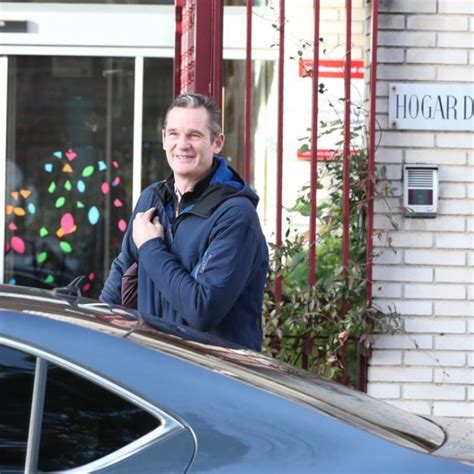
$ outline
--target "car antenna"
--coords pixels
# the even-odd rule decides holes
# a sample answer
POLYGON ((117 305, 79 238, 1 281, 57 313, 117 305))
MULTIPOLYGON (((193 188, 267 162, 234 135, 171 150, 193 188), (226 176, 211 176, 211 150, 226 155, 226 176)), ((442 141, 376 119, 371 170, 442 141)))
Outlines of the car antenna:
POLYGON ((82 275, 73 279, 67 286, 54 288, 52 291, 53 296, 57 296, 70 302, 75 302, 81 295, 81 285, 86 276, 82 275))

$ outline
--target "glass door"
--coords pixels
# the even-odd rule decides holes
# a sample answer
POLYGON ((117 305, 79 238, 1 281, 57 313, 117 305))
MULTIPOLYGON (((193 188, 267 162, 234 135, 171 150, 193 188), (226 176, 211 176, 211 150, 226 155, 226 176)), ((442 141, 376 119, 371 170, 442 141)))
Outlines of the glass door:
POLYGON ((127 227, 132 205, 132 190, 134 83, 134 58, 45 56, 14 56, 9 58, 5 188, 4 283, 48 288, 65 285, 78 275, 85 275, 87 280, 82 288, 85 295, 97 296, 109 269, 111 260, 119 251, 121 239, 127 227))

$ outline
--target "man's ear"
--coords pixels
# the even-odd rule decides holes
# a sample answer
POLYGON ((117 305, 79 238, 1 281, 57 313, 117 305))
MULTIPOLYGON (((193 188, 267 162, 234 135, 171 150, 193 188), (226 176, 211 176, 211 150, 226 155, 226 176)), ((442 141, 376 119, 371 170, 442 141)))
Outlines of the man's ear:
POLYGON ((218 154, 223 148, 225 140, 225 137, 223 133, 220 133, 215 139, 213 143, 213 150, 214 154, 218 154))

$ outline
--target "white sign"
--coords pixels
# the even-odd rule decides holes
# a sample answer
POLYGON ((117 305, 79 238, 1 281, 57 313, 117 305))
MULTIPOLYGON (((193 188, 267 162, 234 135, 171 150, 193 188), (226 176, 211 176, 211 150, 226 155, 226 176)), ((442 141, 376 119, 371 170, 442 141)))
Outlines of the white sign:
POLYGON ((389 97, 389 124, 391 129, 474 131, 474 85, 470 84, 404 84, 390 84, 389 97))

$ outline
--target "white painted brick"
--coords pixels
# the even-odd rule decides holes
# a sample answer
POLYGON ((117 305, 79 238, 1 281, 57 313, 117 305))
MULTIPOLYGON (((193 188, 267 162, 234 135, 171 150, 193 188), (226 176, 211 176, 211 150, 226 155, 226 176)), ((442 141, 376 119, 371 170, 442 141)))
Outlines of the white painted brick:
POLYGON ((467 366, 470 367, 474 367, 474 352, 469 352, 467 355, 467 366))
POLYGON ((473 215, 474 211, 474 201, 466 200, 457 200, 453 199, 447 200, 443 199, 439 199, 438 208, 438 213, 442 215, 450 215, 454 214, 461 215, 473 215))
POLYGON ((383 81, 378 79, 377 81, 376 90, 377 97, 388 97, 389 93, 389 84, 391 84, 387 81, 383 81))
POLYGON ((370 358, 370 365, 402 365, 402 352, 398 350, 399 351, 389 350, 374 350, 370 358))
POLYGON ((401 263, 402 259, 402 251, 394 251, 390 249, 386 249, 379 254, 374 255, 373 262, 376 264, 396 264, 401 263))
POLYGON ((417 365, 438 367, 442 366, 461 367, 465 366, 465 353, 461 351, 443 351, 409 350, 404 352, 404 364, 408 366, 413 365, 417 365))
POLYGON ((378 17, 379 26, 379 30, 399 30, 405 28, 405 15, 398 15, 392 14, 388 15, 384 14, 380 14, 378 17))
POLYGON ((455 285, 449 285, 435 284, 431 285, 425 284, 405 284, 405 298, 424 299, 444 299, 449 300, 464 299, 466 296, 466 292, 464 287, 455 285))
POLYGON ((433 235, 429 233, 417 232, 410 233, 410 232, 399 231, 397 232, 395 231, 391 233, 390 232, 391 242, 394 247, 406 247, 410 248, 417 247, 423 248, 432 247, 433 243, 433 235))
POLYGON ((469 26, 468 22, 468 18, 461 16, 424 15, 414 15, 407 18, 407 29, 419 30, 446 31, 463 31, 468 30, 469 26))
POLYGON ((389 367, 369 366, 368 376, 370 381, 397 382, 433 382, 433 369, 429 367, 389 367))
POLYGON ((377 115, 377 121, 380 122, 385 119, 386 120, 388 116, 388 101, 386 97, 381 98, 383 99, 377 99, 376 103, 377 115))
POLYGON ((396 399, 400 398, 400 394, 401 392, 399 384, 381 383, 369 383, 367 389, 367 393, 371 396, 380 399, 396 399))
POLYGON ((468 387, 468 400, 470 401, 474 401, 474 387, 468 387))
POLYGON ((384 213, 391 212, 391 213, 400 211, 400 199, 388 198, 382 199, 377 197, 374 204, 374 212, 384 213))
POLYGON ((402 288, 400 284, 392 284, 386 283, 380 284, 379 282, 375 281, 372 288, 372 293, 373 297, 390 298, 401 298, 402 294, 402 288))
POLYGON ((404 257, 405 263, 411 264, 434 265, 463 266, 466 262, 466 257, 465 252, 459 251, 442 251, 434 249, 435 250, 404 250, 404 257))
POLYGON ((380 12, 389 12, 400 13, 404 12, 411 13, 409 12, 418 13, 432 13, 436 12, 436 0, 418 0, 414 3, 413 0, 381 0, 379 3, 379 8, 380 12))
POLYGON ((423 415, 431 415, 431 403, 426 401, 416 401, 394 400, 387 400, 387 402, 397 407, 409 412, 418 414, 423 415))
POLYGON ((394 309, 401 314, 405 315, 428 316, 432 315, 433 311, 431 302, 421 301, 413 301, 401 300, 396 302, 379 299, 377 299, 376 304, 383 312, 388 313, 394 309))
POLYGON ((468 321, 468 331, 471 335, 472 334, 474 333, 474 319, 472 319, 472 313, 471 315, 470 313, 471 319, 469 320, 468 321))
POLYGON ((442 334, 449 333, 464 334, 466 331, 466 322, 462 319, 458 319, 452 318, 448 319, 430 318, 406 318, 404 322, 406 332, 415 333, 436 333, 442 334))
MULTIPOLYGON (((466 220, 465 217, 451 216, 437 216, 436 219, 426 219, 404 218, 403 225, 404 230, 434 231, 455 232, 461 232, 465 231, 465 224, 466 220)), ((453 186, 460 186, 457 184, 453 186)))
POLYGON ((474 403, 447 402, 439 401, 435 401, 433 404, 433 415, 437 416, 456 417, 474 417, 474 403))
POLYGON ((474 302, 470 301, 451 301, 447 302, 436 302, 435 305, 435 312, 434 310, 436 316, 468 316, 474 314, 474 302))
POLYGON ((474 199, 474 184, 468 184, 467 187, 467 197, 471 199, 474 199))
POLYGON ((452 283, 474 283, 474 273, 473 269, 465 268, 436 268, 435 271, 435 282, 452 283))
MULTIPOLYGON (((440 181, 457 182, 473 182, 473 170, 471 167, 461 166, 447 166, 445 167, 440 167, 439 172, 439 177, 440 181)), ((451 146, 455 148, 456 144, 453 137, 451 137, 451 146)), ((448 141, 446 141, 446 145, 448 145, 448 141)), ((467 148, 461 146, 459 148, 467 148)), ((445 135, 442 135, 444 140, 445 135)), ((441 136, 438 136, 438 141, 441 136)))
POLYGON ((437 383, 453 384, 470 385, 474 385, 474 369, 470 368, 458 368, 445 367, 441 368, 434 368, 434 381, 437 383))
POLYGON ((403 158, 402 150, 398 149, 378 148, 375 157, 377 162, 381 162, 388 163, 388 162, 401 163, 403 158))
POLYGON ((458 386, 453 386, 430 384, 405 384, 402 386, 404 399, 428 400, 465 400, 465 395, 466 395, 464 387, 458 386))
POLYGON ((474 3, 470 0, 438 0, 438 9, 439 13, 462 14, 460 13, 470 15, 474 14, 474 3))
POLYGON ((430 132, 406 132, 384 131, 381 137, 380 146, 407 147, 411 148, 416 147, 427 148, 434 147, 434 134, 430 132))
POLYGON ((408 267, 382 266, 376 265, 373 269, 373 277, 375 281, 389 281, 412 282, 433 282, 433 270, 429 268, 417 267, 408 267))
POLYGON ((466 155, 464 151, 458 150, 450 150, 448 154, 445 150, 430 149, 426 150, 406 150, 405 157, 406 163, 430 163, 441 165, 462 165, 466 164, 466 155))
POLYGON ((468 264, 470 267, 474 267, 474 253, 472 252, 468 252, 468 264))
MULTIPOLYGON (((456 149, 454 148, 469 149, 474 146, 474 139, 472 134, 458 133, 442 132, 436 134, 436 143, 438 147, 445 148, 456 149)), ((470 173, 472 178, 473 169, 465 168, 464 171, 466 173, 470 173)))
POLYGON ((428 81, 435 80, 437 71, 435 66, 429 65, 424 65, 420 66, 416 65, 385 65, 383 64, 378 66, 378 78, 382 79, 395 80, 399 81, 402 80, 412 80, 415 78, 418 80, 424 80, 428 81))
POLYGON ((470 335, 436 335, 435 338, 435 348, 442 350, 451 350, 455 349, 461 351, 470 351, 474 350, 474 338, 470 335))
MULTIPOLYGON (((435 244, 437 248, 446 248, 469 249, 474 249, 474 234, 456 234, 452 233, 448 234, 441 233, 436 235, 436 242, 435 244)), ((472 208, 474 203, 470 203, 472 208)), ((474 207, 472 210, 474 211, 474 207)))
POLYGON ((453 198, 455 199, 466 198, 466 188, 468 187, 463 184, 451 184, 443 183, 439 188, 439 194, 440 198, 453 198))
POLYGON ((407 50, 407 63, 436 64, 446 64, 450 65, 455 64, 460 64, 464 65, 468 63, 468 56, 467 51, 450 49, 439 49, 417 48, 411 48, 407 50))
MULTIPOLYGON (((465 82, 472 81, 474 77, 472 68, 465 66, 457 66, 445 65, 437 68, 437 79, 441 81, 458 82, 465 82)), ((466 64, 467 62, 467 56, 466 58, 466 64)))
MULTIPOLYGON (((399 31, 381 31, 379 34, 379 44, 382 46, 394 46, 399 47, 403 46, 424 47, 434 47, 436 44, 436 34, 433 32, 405 32, 401 35, 399 31)), ((453 36, 456 33, 445 33, 453 36)), ((420 78, 416 76, 412 77, 420 78)))
POLYGON ((467 33, 458 32, 460 33, 449 32, 451 33, 445 32, 447 33, 437 33, 438 37, 437 46, 440 47, 445 47, 452 48, 454 44, 459 48, 471 48, 473 43, 473 33, 467 33))
MULTIPOLYGON (((400 228, 402 224, 402 216, 394 214, 390 215, 377 213, 374 216, 374 229, 377 233, 377 231, 385 231, 385 233, 388 231, 393 231, 395 225, 395 228, 400 228)), ((393 250, 387 249, 386 252, 393 252, 393 250)), ((380 249, 377 249, 377 252, 380 252, 380 249)), ((373 240, 378 240, 377 238, 373 240)))
POLYGON ((400 165, 385 165, 385 178, 388 180, 396 180, 400 181, 402 178, 402 166, 400 165))
MULTIPOLYGON (((474 303, 474 286, 467 286, 468 297, 467 295, 468 300, 473 301, 474 303)), ((470 315, 473 316, 474 316, 474 312, 470 315)))
POLYGON ((474 218, 471 218, 467 217, 466 220, 466 231, 469 232, 474 232, 474 218))
POLYGON ((431 349, 433 346, 433 340, 432 336, 424 335, 411 335, 407 334, 399 335, 381 334, 374 337, 374 348, 385 349, 431 349))
MULTIPOLYGON (((405 56, 404 50, 399 48, 380 48, 377 52, 377 58, 379 64, 386 63, 400 63, 404 62, 405 56)), ((377 111, 379 112, 381 111, 377 106, 377 111)))

